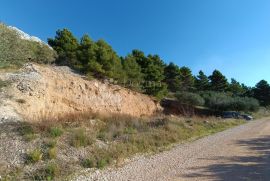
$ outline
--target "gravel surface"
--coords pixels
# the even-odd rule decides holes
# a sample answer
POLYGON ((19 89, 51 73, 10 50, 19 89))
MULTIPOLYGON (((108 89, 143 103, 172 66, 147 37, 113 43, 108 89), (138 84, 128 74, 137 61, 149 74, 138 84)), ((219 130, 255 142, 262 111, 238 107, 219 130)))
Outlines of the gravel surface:
POLYGON ((94 180, 108 180, 112 181, 129 180, 136 180, 140 181, 145 180, 224 180, 232 181, 237 180, 270 180, 270 119, 263 119, 254 121, 198 140, 193 142, 179 145, 169 151, 167 151, 148 157, 142 157, 139 159, 133 161, 120 168, 112 168, 100 171, 96 171, 86 170, 73 180, 79 181, 94 180))

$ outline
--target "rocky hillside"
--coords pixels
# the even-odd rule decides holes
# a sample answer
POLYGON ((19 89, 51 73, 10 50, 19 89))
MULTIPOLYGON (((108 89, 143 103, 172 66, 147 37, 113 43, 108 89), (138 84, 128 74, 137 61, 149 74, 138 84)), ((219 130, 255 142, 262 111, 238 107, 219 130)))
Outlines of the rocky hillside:
POLYGON ((116 113, 125 114, 138 117, 138 116, 151 115, 160 110, 159 104, 148 96, 114 85, 96 80, 87 80, 82 76, 73 72, 67 67, 48 66, 33 64, 26 64, 20 71, 13 73, 4 73, 0 74, 1 79, 10 83, 8 94, 12 101, 9 101, 18 113, 29 119, 37 119, 42 116, 56 116, 60 114, 82 111, 89 111, 107 114, 116 113))
POLYGON ((15 27, 8 26, 4 24, 0 23, 0 68, 15 67, 20 67, 25 63, 31 61, 41 63, 48 63, 54 61, 56 54, 54 50, 48 45, 37 37, 31 36, 27 34, 15 27))

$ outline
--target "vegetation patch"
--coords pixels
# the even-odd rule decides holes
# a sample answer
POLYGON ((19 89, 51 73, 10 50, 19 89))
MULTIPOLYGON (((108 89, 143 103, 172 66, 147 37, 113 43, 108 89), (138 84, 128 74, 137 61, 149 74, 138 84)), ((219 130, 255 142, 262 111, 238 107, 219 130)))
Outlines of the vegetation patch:
POLYGON ((139 153, 156 153, 167 149, 172 145, 218 132, 245 122, 241 120, 224 120, 213 117, 192 117, 188 118, 178 117, 171 117, 162 115, 150 118, 136 118, 124 115, 113 115, 109 116, 94 114, 90 113, 61 115, 61 116, 49 119, 45 118, 38 122, 28 123, 22 124, 20 131, 22 136, 31 135, 40 135, 37 142, 42 144, 35 145, 39 148, 35 149, 27 154, 27 163, 31 166, 34 162, 38 170, 31 174, 31 178, 35 179, 42 178, 45 180, 64 178, 70 174, 69 170, 80 168, 93 168, 102 169, 110 165, 121 165, 125 159, 139 153), (57 162, 57 166, 53 164, 57 162), (67 170, 66 166, 70 167, 67 170))
POLYGON ((42 149, 36 149, 34 150, 29 153, 28 152, 27 158, 27 162, 30 163, 36 163, 40 161, 41 159, 42 161, 43 155, 43 154, 41 150, 42 149))
POLYGON ((71 134, 71 145, 77 148, 80 147, 84 147, 89 145, 93 143, 93 142, 92 138, 88 136, 85 130, 86 129, 80 128, 73 130, 71 134))
POLYGON ((49 129, 49 133, 51 137, 55 138, 61 136, 63 134, 63 130, 61 128, 57 127, 53 127, 49 129))
POLYGON ((23 137, 26 141, 31 141, 35 139, 36 137, 37 139, 37 135, 34 130, 34 126, 28 123, 23 123, 19 128, 18 130, 19 132, 23 137))
POLYGON ((0 92, 2 88, 8 87, 11 83, 9 81, 5 81, 0 79, 0 92))

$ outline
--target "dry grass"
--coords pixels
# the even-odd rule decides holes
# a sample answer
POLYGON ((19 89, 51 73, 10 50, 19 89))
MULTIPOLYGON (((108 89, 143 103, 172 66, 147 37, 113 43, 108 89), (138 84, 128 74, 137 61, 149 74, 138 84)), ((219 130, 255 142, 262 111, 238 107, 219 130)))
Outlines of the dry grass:
MULTIPOLYGON (((60 115, 56 117, 50 118, 45 117, 38 122, 36 120, 32 125, 32 129, 37 133, 43 134, 48 133, 53 137, 57 137, 63 134, 68 134, 70 139, 70 145, 77 148, 90 146, 97 140, 103 141, 104 143, 108 143, 108 147, 104 152, 111 154, 112 160, 116 160, 123 156, 125 157, 136 153, 149 152, 154 152, 164 150, 168 145, 190 139, 190 138, 199 137, 214 133, 242 123, 243 122, 234 120, 228 121, 218 120, 217 118, 211 117, 203 118, 201 117, 185 118, 160 116, 151 118, 137 118, 124 115, 111 115, 111 116, 89 113, 76 113, 64 115, 60 115)), ((105 161, 101 161, 96 156, 102 152, 102 148, 97 151, 94 151, 90 154, 96 158, 86 158, 91 162, 98 167, 103 167, 98 165, 102 165, 106 162, 110 163, 109 158, 105 161)))
MULTIPOLYGON (((43 141, 43 151, 33 157, 41 158, 39 156, 44 153, 42 160, 46 163, 54 160, 61 164, 57 167, 57 174, 49 174, 43 169, 41 175, 55 178, 59 177, 64 177, 67 172, 65 166, 67 164, 66 159, 63 163, 62 149, 83 151, 84 155, 79 157, 80 162, 72 162, 67 165, 71 168, 78 168, 78 166, 92 168, 97 168, 101 169, 112 164, 121 165, 124 159, 138 153, 153 153, 165 150, 171 145, 181 142, 211 134, 243 123, 243 121, 237 120, 224 120, 211 117, 202 118, 202 117, 183 118, 177 117, 169 117, 162 115, 149 118, 137 118, 124 115, 113 115, 109 116, 105 115, 94 114, 90 112, 86 113, 77 113, 40 118, 40 121, 35 120, 30 123, 25 123, 20 131, 24 137, 30 137, 34 135, 43 141), (58 174, 59 169, 61 174, 58 174)), ((38 162, 37 160, 30 163, 38 162)), ((30 160, 36 160, 35 158, 30 160)))

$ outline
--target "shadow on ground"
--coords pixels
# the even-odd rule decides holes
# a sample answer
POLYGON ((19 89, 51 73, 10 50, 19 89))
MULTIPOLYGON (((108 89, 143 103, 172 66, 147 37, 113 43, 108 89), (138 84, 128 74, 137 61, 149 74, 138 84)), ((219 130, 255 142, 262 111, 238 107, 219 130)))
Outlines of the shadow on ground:
POLYGON ((236 181, 244 181, 248 180, 255 181, 259 180, 260 181, 270 181, 270 136, 266 136, 268 137, 263 137, 250 140, 241 140, 235 143, 238 146, 242 146, 259 153, 254 156, 250 156, 228 157, 218 157, 212 160, 220 160, 215 162, 219 162, 218 164, 213 164, 209 166, 205 167, 194 168, 190 168, 193 173, 183 176, 187 179, 192 178, 200 180, 213 180, 236 181), (222 164, 220 162, 222 160, 222 164))

